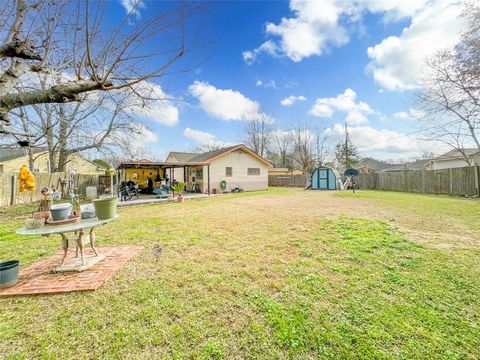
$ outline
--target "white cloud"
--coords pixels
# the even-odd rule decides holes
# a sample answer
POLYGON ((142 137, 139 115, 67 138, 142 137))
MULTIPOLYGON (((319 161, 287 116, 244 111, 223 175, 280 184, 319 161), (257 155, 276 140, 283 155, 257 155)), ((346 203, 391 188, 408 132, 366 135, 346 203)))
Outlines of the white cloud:
POLYGON ((415 108, 411 108, 407 111, 409 112, 405 111, 397 112, 393 114, 394 118, 404 120, 411 120, 418 119, 424 116, 425 115, 422 111, 414 109, 415 108))
POLYGON ((136 143, 147 144, 156 143, 159 141, 158 136, 144 125, 139 123, 130 123, 129 126, 131 131, 125 136, 129 136, 129 137, 134 139, 136 143))
POLYGON ((137 18, 140 17, 140 10, 147 8, 143 0, 120 0, 120 4, 122 5, 125 10, 127 14, 132 14, 136 16, 137 18))
POLYGON ((313 106, 308 113, 311 115, 318 117, 324 117, 328 118, 332 117, 336 110, 345 113, 347 122, 352 125, 359 125, 368 123, 368 115, 373 114, 374 110, 366 103, 361 101, 356 103, 356 92, 349 88, 334 98, 318 98, 313 106))
POLYGON ((201 108, 208 114, 213 117, 226 121, 246 121, 260 118, 266 116, 270 121, 274 120, 261 112, 259 103, 250 99, 239 92, 231 89, 219 89, 207 82, 199 81, 195 81, 189 88, 190 93, 194 96, 198 98, 201 108))
POLYGON ((132 112, 134 115, 148 119, 167 126, 175 126, 179 121, 179 109, 169 100, 169 96, 163 91, 160 85, 145 81, 145 82, 140 83, 133 86, 134 91, 145 99, 144 101, 140 99, 133 99, 136 94, 133 94, 130 107, 128 107, 128 111, 132 112))
POLYGON ((211 133, 193 129, 187 127, 183 133, 184 137, 194 140, 197 144, 202 145, 206 145, 214 147, 218 146, 221 147, 229 146, 230 144, 217 139, 215 135, 211 134, 211 133))
POLYGON ((356 22, 361 23, 363 14, 367 12, 384 14, 384 20, 389 21, 412 16, 425 4, 427 0, 391 0, 387 1, 369 0, 326 0, 320 1, 290 0, 290 8, 293 17, 283 18, 278 24, 267 23, 265 30, 267 35, 273 38, 266 41, 256 49, 243 52, 244 61, 248 64, 255 62, 259 55, 263 53, 271 55, 275 57, 286 56, 296 63, 311 56, 319 56, 325 53, 331 46, 341 46, 347 43, 350 37, 348 27, 356 22))
POLYGON ((261 80, 257 80, 256 85, 256 86, 261 87, 268 88, 279 89, 279 88, 274 80, 270 80, 266 82, 265 82, 261 80))
POLYGON ((367 67, 367 71, 371 73, 375 81, 388 90, 403 90, 415 88, 415 84, 421 75, 425 60, 439 50, 453 46, 459 41, 459 34, 463 27, 463 23, 458 17, 462 9, 462 4, 445 0, 446 1, 429 2, 427 6, 413 16, 410 26, 406 27, 399 36, 391 36, 384 39, 378 44, 368 48, 367 53, 371 60, 367 67))
MULTIPOLYGON (((358 148, 360 154, 371 154, 378 158, 412 157, 421 155, 426 152, 431 152, 440 153, 445 150, 445 146, 438 143, 427 142, 415 136, 387 129, 376 129, 369 126, 348 127, 351 142, 358 148)), ((344 136, 344 126, 340 124, 336 124, 326 130, 329 137, 333 142, 340 141, 344 136)))
POLYGON ((281 105, 286 106, 290 106, 294 104, 295 102, 299 101, 303 101, 307 100, 306 97, 302 96, 303 95, 297 96, 292 95, 288 97, 281 100, 281 105))
POLYGON ((245 62, 250 65, 251 64, 255 62, 259 54, 264 53, 268 54, 274 57, 280 56, 279 55, 279 50, 276 44, 272 41, 268 40, 261 45, 257 48, 253 50, 249 51, 245 51, 241 53, 245 62))
POLYGON ((394 117, 398 119, 409 119, 410 117, 410 116, 407 112, 403 111, 401 112, 397 112, 393 114, 394 117))

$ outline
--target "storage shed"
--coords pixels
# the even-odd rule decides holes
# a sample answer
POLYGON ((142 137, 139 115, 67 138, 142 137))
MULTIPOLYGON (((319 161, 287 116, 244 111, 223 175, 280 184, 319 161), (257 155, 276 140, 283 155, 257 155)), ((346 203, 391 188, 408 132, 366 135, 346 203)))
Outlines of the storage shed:
POLYGON ((338 176, 335 170, 331 168, 322 166, 317 168, 312 172, 311 179, 311 184, 310 188, 314 190, 337 190, 337 180, 338 176))

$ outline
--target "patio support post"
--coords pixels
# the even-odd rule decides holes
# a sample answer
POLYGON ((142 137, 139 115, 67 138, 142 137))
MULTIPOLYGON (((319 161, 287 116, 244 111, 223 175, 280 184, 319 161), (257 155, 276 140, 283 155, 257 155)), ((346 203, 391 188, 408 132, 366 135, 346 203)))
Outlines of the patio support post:
POLYGON ((208 194, 210 197, 210 165, 207 165, 208 182, 208 194))

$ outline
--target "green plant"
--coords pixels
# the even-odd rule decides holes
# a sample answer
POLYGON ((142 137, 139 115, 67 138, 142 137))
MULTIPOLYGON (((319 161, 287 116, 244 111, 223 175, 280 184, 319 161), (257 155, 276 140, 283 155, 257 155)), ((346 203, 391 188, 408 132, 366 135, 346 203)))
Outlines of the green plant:
POLYGON ((181 182, 178 182, 172 185, 172 189, 176 192, 180 193, 184 190, 185 186, 185 183, 181 182))

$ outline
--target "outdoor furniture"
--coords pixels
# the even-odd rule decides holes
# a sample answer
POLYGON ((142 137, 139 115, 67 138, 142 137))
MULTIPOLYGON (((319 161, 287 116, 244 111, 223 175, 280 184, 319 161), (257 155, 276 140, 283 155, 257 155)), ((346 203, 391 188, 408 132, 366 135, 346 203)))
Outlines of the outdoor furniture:
POLYGON ((128 187, 128 192, 130 199, 133 199, 135 197, 137 199, 139 199, 138 194, 138 186, 137 184, 133 184, 128 187))
POLYGON ((84 271, 90 268, 106 257, 99 253, 95 247, 95 228, 118 218, 118 215, 113 218, 103 220, 91 219, 85 219, 71 224, 52 226, 54 225, 46 226, 40 228, 28 230, 24 228, 19 229, 15 232, 20 235, 40 235, 47 236, 58 233, 61 237, 61 244, 64 254, 61 262, 59 266, 53 270, 55 272, 84 271), (76 253, 75 258, 66 261, 68 250, 71 247, 76 247, 76 253), (85 256, 84 251, 84 245, 89 244, 95 255, 93 256, 85 256), (67 233, 74 233, 73 237, 67 237, 67 233), (80 259, 77 257, 80 251, 80 259), (84 237, 88 234, 88 238, 84 237))
POLYGON ((166 189, 166 186, 162 186, 160 187, 154 188, 153 193, 157 195, 157 198, 168 198, 168 189, 166 189))

